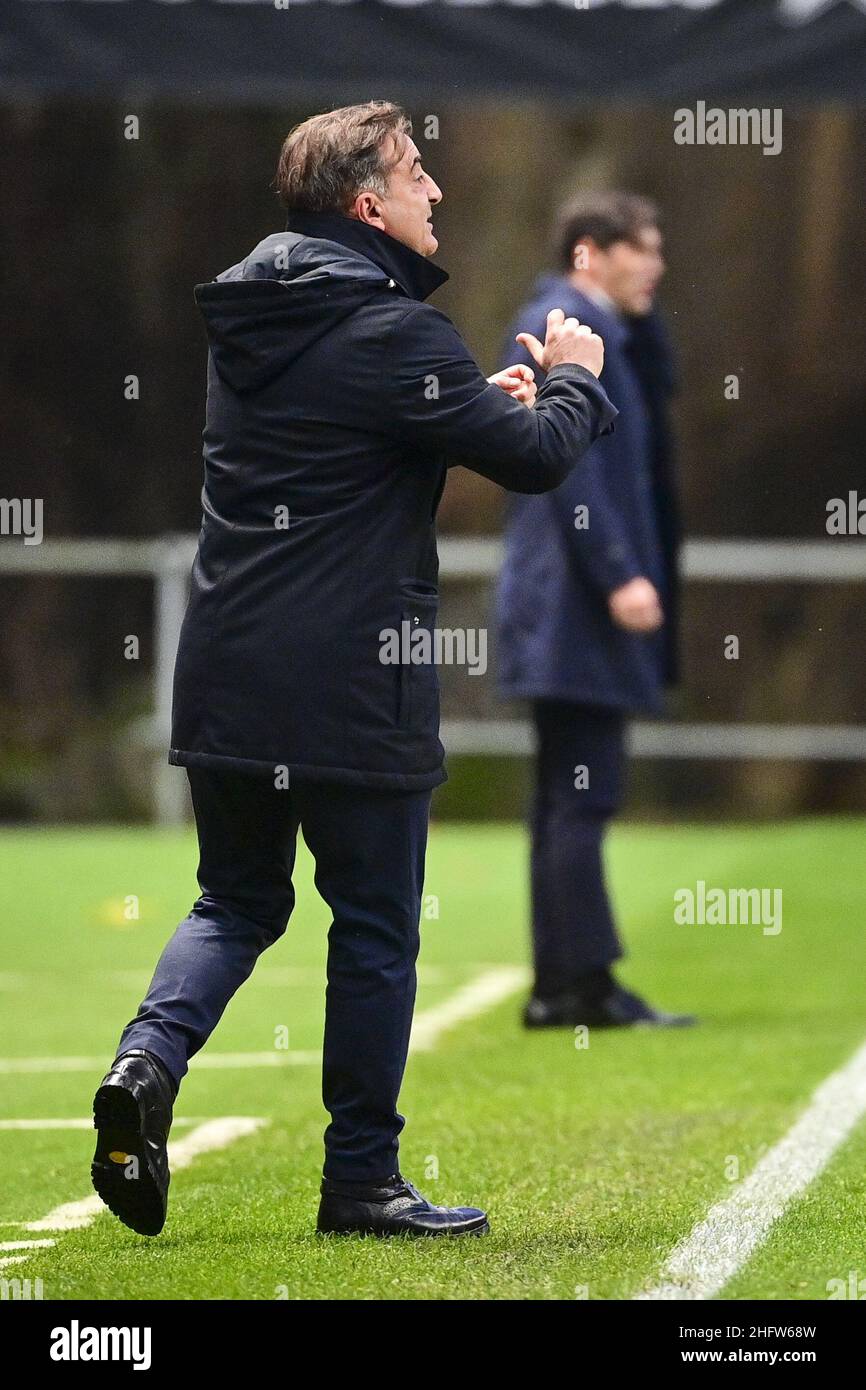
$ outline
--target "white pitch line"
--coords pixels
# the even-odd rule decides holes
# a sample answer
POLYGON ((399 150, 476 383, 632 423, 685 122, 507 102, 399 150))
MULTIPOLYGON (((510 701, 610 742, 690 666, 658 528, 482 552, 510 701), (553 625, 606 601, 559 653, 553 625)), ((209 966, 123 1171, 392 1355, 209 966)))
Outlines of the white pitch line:
MULTIPOLYGON (((37 1131, 60 1130, 91 1130, 95 1127, 92 1116, 83 1118, 10 1119, 0 1120, 0 1131, 37 1131)), ((203 1123, 203 1119, 174 1117, 173 1126, 184 1126, 203 1123)))
MULTIPOLYGON (((526 985, 529 977, 527 967, 507 965, 490 967, 441 1003, 416 1014, 410 1040, 410 1051, 427 1051, 434 1047, 443 1033, 462 1022, 478 1016, 526 985)), ((273 1050, 256 1052, 201 1052, 190 1061, 190 1068, 216 1070, 316 1065, 321 1062, 321 1050, 273 1050)), ((105 1057, 74 1057, 0 1058, 0 1074, 12 1074, 58 1072, 104 1072, 108 1064, 105 1057)))
POLYGON ((52 1239, 42 1239, 40 1240, 29 1240, 7 1241, 0 1242, 0 1251, 8 1252, 55 1246, 56 1242, 52 1239))
POLYGON ((655 1285, 635 1295, 637 1300, 697 1300, 713 1298, 749 1260, 793 1198, 800 1194, 820 1173, 866 1111, 866 1044, 840 1069, 824 1080, 815 1091, 808 1107, 783 1138, 766 1153, 748 1177, 738 1184, 727 1198, 712 1207, 705 1218, 673 1249, 655 1285))
POLYGON ((321 1050, 298 1051, 280 1050, 275 1049, 267 1052, 231 1053, 216 1052, 199 1054, 190 1061, 190 1068, 197 1067, 204 1069, 240 1069, 262 1067, 301 1066, 321 1063, 321 1050))
POLYGON ((421 1012, 415 1018, 410 1038, 410 1052, 429 1051, 435 1047, 443 1033, 460 1023, 478 1016, 524 987, 528 979, 528 970, 522 966, 501 966, 489 969, 438 1005, 421 1012))
POLYGON ((54 1071, 63 1072, 82 1072, 99 1070, 106 1071, 106 1057, 99 1058, 76 1056, 62 1056, 60 1057, 46 1057, 24 1058, 10 1057, 0 1058, 0 1074, 15 1074, 38 1073, 54 1071))
MULTIPOLYGON (((204 1052, 191 1059, 190 1067, 196 1069, 235 1069, 255 1067, 316 1064, 321 1061, 321 1053, 317 1051, 273 1051, 265 1052, 235 1053, 204 1052)), ((0 1058, 0 1074, 35 1074, 51 1072, 83 1072, 105 1073, 111 1060, 106 1054, 99 1057, 69 1056, 64 1057, 0 1058)))
MULTIPOLYGON (((249 979, 245 988, 305 988, 311 985, 322 986, 325 980, 325 966, 272 966, 257 969, 249 979)), ((153 971, 142 970, 138 971, 111 971, 105 978, 112 985, 124 988, 145 990, 151 981, 153 971)), ((419 984, 426 986, 446 983, 452 973, 446 966, 418 964, 417 971, 419 984)), ((16 988, 24 988, 24 977, 20 976, 16 988)), ((0 989, 3 989, 3 976, 0 974, 0 989)))
MULTIPOLYGON (((169 1143, 168 1150, 169 1163, 173 1173, 187 1167, 201 1154, 225 1148, 236 1140, 251 1134, 269 1122, 265 1119, 256 1117, 221 1117, 201 1124, 181 1140, 169 1143)), ((98 1196, 94 1194, 82 1199, 62 1204, 37 1221, 20 1223, 22 1228, 31 1231, 63 1231, 87 1227, 106 1208, 98 1196)))
MULTIPOLYGON (((478 1016, 510 996, 526 984, 529 970, 521 966, 502 966, 489 969, 440 1004, 416 1015, 410 1041, 410 1051, 427 1051, 433 1048, 444 1033, 458 1024, 478 1016)), ((267 1119, 246 1117, 225 1117, 202 1123, 183 1139, 169 1144, 169 1162, 173 1173, 186 1167, 200 1154, 222 1148, 268 1123, 267 1119)), ((82 1199, 62 1204, 37 1221, 19 1223, 22 1228, 31 1231, 63 1231, 88 1227, 105 1208, 99 1197, 94 1194, 82 1199)), ((205 1054, 193 1060, 199 1064, 217 1067, 273 1066, 299 1060, 319 1062, 321 1053, 268 1053, 205 1054)), ((76 1058, 0 1059, 0 1070, 51 1070, 59 1061, 63 1070, 98 1070, 104 1059, 76 1058)), ((33 1128, 44 1121, 10 1121, 5 1127, 33 1128)), ((52 1127, 82 1127, 82 1121, 48 1121, 52 1127)), ((22 1243, 7 1243, 19 1249, 22 1243)), ((33 1244, 54 1244, 48 1241, 33 1244)))

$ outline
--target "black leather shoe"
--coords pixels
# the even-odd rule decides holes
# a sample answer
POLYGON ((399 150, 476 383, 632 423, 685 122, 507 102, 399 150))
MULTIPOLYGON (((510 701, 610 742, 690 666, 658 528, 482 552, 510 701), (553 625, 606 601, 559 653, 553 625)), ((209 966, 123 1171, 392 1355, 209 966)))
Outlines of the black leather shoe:
POLYGON ((526 1028, 565 1027, 572 1028, 582 1025, 599 1028, 636 1027, 672 1028, 693 1026, 698 1021, 694 1015, 668 1013, 654 1008, 638 996, 617 985, 601 999, 586 1002, 578 993, 566 993, 551 999, 531 998, 524 1009, 523 1022, 526 1028))
POLYGON ((382 1184, 355 1184, 323 1178, 317 1225, 318 1232, 380 1236, 479 1236, 489 1232, 489 1224, 485 1211, 470 1207, 449 1208, 432 1205, 398 1173, 382 1184))
POLYGON ((112 1212, 126 1225, 140 1234, 154 1236, 162 1230, 166 1217, 168 1188, 170 1179, 166 1148, 176 1090, 171 1077, 158 1059, 143 1050, 130 1050, 117 1059, 105 1076, 94 1098, 94 1126, 97 1131, 97 1145, 91 1168, 93 1187, 112 1212))

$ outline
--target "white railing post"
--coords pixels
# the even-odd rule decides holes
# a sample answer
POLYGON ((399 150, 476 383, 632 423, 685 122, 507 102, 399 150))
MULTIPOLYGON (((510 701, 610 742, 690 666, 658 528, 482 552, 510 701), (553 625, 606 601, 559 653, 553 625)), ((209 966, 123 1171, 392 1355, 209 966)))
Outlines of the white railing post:
MULTIPOLYGON (((156 821, 163 825, 183 824, 188 814, 186 774, 168 764, 174 662, 187 600, 189 574, 197 543, 194 534, 177 534, 154 539, 126 538, 47 538, 38 546, 25 546, 16 538, 0 542, 0 575, 151 576, 155 584, 154 625, 153 714, 147 720, 146 758, 153 775, 153 807, 156 821)), ((681 724, 648 722, 634 724, 629 737, 636 757, 866 761, 866 725, 738 724, 681 724)), ((682 557, 684 578, 690 582, 833 583, 866 582, 866 547, 858 540, 697 539, 686 541, 682 557)), ((442 738, 451 753, 526 755, 532 751, 532 729, 523 719, 446 720, 442 738)), ((442 537, 439 546, 442 580, 490 580, 496 575, 505 552, 501 539, 492 537, 442 537)))
POLYGON ((188 799, 186 779, 183 769, 169 765, 167 760, 170 743, 174 662, 187 601, 190 564, 189 538, 177 536, 158 541, 154 550, 154 707, 152 755, 155 759, 154 778, 154 816, 159 825, 179 825, 187 819, 188 799))

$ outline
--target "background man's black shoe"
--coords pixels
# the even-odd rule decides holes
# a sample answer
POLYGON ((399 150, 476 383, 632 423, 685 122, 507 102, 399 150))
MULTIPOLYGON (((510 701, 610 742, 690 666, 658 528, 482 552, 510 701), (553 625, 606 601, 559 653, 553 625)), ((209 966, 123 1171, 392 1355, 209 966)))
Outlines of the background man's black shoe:
POLYGON ((524 1026, 528 1028, 563 1027, 573 1028, 582 1025, 593 1027, 645 1027, 668 1028, 693 1026, 697 1021, 694 1015, 668 1013, 654 1008, 641 998, 618 985, 614 985, 613 989, 602 998, 589 1002, 578 993, 565 993, 549 1000, 533 996, 525 1007, 523 1017, 524 1026))
POLYGON ((400 1235, 419 1236, 483 1235, 490 1230, 485 1211, 470 1207, 449 1208, 434 1206, 398 1173, 383 1184, 356 1184, 323 1178, 317 1228, 320 1233, 333 1233, 384 1236, 400 1235))
POLYGON ((143 1050, 130 1050, 117 1059, 102 1081, 94 1100, 94 1126, 97 1131, 97 1145, 91 1169, 93 1186, 106 1205, 124 1224, 142 1235, 158 1235, 165 1223, 170 1176, 166 1149, 176 1090, 172 1079, 159 1060, 143 1050))

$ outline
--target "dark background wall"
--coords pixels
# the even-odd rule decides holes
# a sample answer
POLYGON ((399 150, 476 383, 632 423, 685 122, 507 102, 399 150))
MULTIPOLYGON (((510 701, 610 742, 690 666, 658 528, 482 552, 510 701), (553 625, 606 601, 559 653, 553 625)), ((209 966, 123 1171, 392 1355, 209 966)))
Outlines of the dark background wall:
MULTIPOLYGON (((673 143, 673 107, 629 110, 464 102, 412 108, 418 142, 446 197, 437 221, 440 261, 453 277, 435 301, 454 317, 486 371, 495 368, 505 324, 547 258, 550 214, 558 199, 585 183, 625 184, 658 199, 665 211, 669 272, 662 292, 681 356, 682 386, 677 411, 686 519, 691 535, 825 538, 826 501, 857 488, 865 495, 866 253, 861 231, 865 118, 860 110, 785 108, 783 153, 770 158, 753 146, 690 148, 673 143), (725 400, 724 378, 739 375, 740 400, 725 400), (439 139, 424 141, 424 117, 438 116, 439 139)), ((282 222, 270 185, 280 140, 307 109, 222 109, 57 99, 0 106, 0 181, 6 331, 0 344, 0 416, 4 428, 0 496, 44 497, 46 535, 151 535, 198 529, 205 345, 192 300, 193 285, 215 275, 282 222), (124 378, 132 372, 140 379, 140 400, 124 399, 124 378), (124 117, 139 117, 140 139, 124 139, 124 117)), ((150 777, 130 724, 148 710, 152 595, 143 580, 0 579, 0 816, 57 818, 144 814, 150 777), (125 662, 121 643, 128 632, 142 635, 142 660, 125 662)), ((865 594, 854 586, 699 586, 688 590, 684 647, 686 681, 674 708, 695 719, 853 723, 866 718, 865 594), (723 638, 740 636, 740 661, 723 660, 723 638)), ((634 807, 761 813, 866 806, 866 768, 842 765, 642 765, 634 781, 634 807)), ((485 481, 455 469, 440 512, 442 532, 495 532, 501 523, 503 495, 485 481)), ((457 770, 440 803, 443 811, 516 809, 512 771, 474 764, 457 770)), ((446 679, 446 713, 497 712, 491 675, 446 679)), ((447 597, 442 622, 485 621, 488 596, 462 587, 447 597)))

